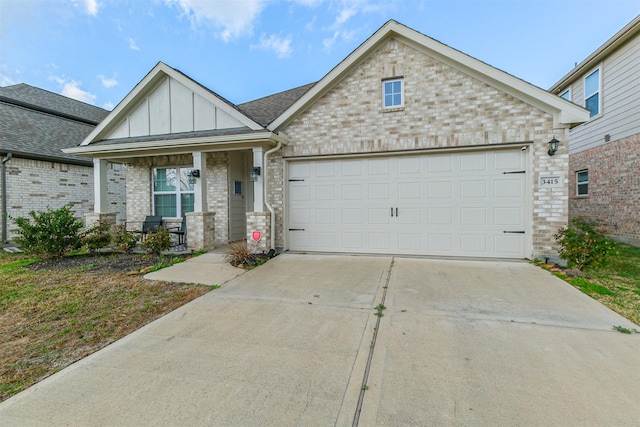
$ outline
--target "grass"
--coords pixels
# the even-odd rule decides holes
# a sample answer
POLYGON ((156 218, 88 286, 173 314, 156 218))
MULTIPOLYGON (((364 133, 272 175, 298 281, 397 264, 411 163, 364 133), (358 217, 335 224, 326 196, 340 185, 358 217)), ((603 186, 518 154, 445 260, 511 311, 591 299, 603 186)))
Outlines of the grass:
POLYGON ((640 248, 625 244, 619 244, 618 253, 611 256, 607 265, 597 270, 585 269, 582 277, 568 277, 560 271, 556 274, 585 293, 636 324, 640 324, 640 248))
POLYGON ((201 295, 218 287, 145 280, 137 271, 145 267, 167 266, 185 259, 175 257, 163 259, 141 255, 117 254, 111 256, 93 257, 79 255, 66 257, 62 260, 48 261, 40 260, 23 255, 10 254, 0 251, 0 362, 0 402, 74 362, 92 353, 201 295))

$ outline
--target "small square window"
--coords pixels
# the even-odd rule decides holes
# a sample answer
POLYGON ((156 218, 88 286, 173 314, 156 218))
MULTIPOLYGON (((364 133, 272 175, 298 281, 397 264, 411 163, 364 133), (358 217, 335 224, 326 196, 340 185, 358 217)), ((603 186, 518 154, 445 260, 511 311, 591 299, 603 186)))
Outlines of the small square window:
POLYGON ((588 170, 585 170, 576 172, 576 196, 584 196, 588 195, 588 170))
POLYGON ((403 96, 403 79, 394 79, 392 80, 387 80, 383 81, 383 108, 389 108, 401 107, 404 105, 403 96))
POLYGON ((566 100, 571 101, 571 96, 570 89, 565 90, 560 96, 562 98, 566 100))

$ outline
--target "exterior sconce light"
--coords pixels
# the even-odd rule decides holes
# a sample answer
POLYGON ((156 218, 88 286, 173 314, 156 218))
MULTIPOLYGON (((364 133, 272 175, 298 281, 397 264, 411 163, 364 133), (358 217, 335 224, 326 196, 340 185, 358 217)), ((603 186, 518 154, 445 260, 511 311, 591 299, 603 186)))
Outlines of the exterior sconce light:
POLYGON ((551 156, 553 156, 557 150, 560 141, 558 141, 555 137, 550 141, 549 142, 549 147, 548 154, 551 156))
POLYGON ((188 172, 189 182, 191 184, 195 184, 196 182, 196 178, 200 178, 200 170, 198 169, 194 169, 188 172))
POLYGON ((252 182, 257 182, 258 180, 258 176, 262 175, 261 174, 261 168, 259 167, 253 167, 249 174, 250 180, 252 182))

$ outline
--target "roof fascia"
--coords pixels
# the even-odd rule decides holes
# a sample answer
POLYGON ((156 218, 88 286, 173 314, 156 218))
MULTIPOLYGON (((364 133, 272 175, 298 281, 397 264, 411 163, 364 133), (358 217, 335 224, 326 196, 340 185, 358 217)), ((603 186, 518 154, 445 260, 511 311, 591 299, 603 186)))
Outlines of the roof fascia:
POLYGON ((188 137, 171 140, 159 140, 131 142, 125 142, 114 144, 78 146, 61 150, 68 154, 80 156, 104 159, 127 159, 135 157, 144 157, 162 155, 191 153, 195 151, 207 152, 246 149, 257 145, 270 147, 274 146, 279 142, 285 145, 289 142, 284 136, 265 131, 251 134, 230 136, 206 137, 188 137))
POLYGON ((379 30, 362 44, 279 117, 269 125, 268 129, 274 131, 285 126, 334 86, 340 80, 370 55, 383 43, 390 39, 395 38, 440 61, 511 95, 554 116, 554 127, 564 127, 584 122, 589 119, 589 112, 585 109, 487 64, 392 20, 388 22, 379 30))
POLYGON ((145 96, 153 90, 162 81, 167 77, 173 78, 199 95, 213 102, 219 108, 251 129, 256 130, 264 129, 263 127, 236 109, 229 106, 227 102, 185 75, 162 62, 159 62, 127 95, 109 114, 83 141, 80 145, 85 146, 97 141, 104 139, 107 133, 120 124, 124 116, 137 105, 137 101, 145 96))
POLYGON ((640 15, 639 15, 614 35, 562 78, 549 89, 550 92, 557 93, 571 83, 578 77, 581 77, 583 73, 593 68, 604 59, 640 32, 640 15))

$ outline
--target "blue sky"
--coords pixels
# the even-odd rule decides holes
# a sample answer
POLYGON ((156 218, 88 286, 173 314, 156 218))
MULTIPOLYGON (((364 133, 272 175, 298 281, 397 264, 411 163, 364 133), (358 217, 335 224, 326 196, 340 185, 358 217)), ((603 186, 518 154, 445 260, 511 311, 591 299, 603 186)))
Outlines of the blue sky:
POLYGON ((23 82, 111 110, 160 60, 180 70, 207 87, 235 103, 241 103, 319 80, 389 19, 394 19, 441 42, 538 86, 547 89, 640 13, 640 0, 470 0, 437 1, 433 0, 0 0, 0 87, 23 82))

